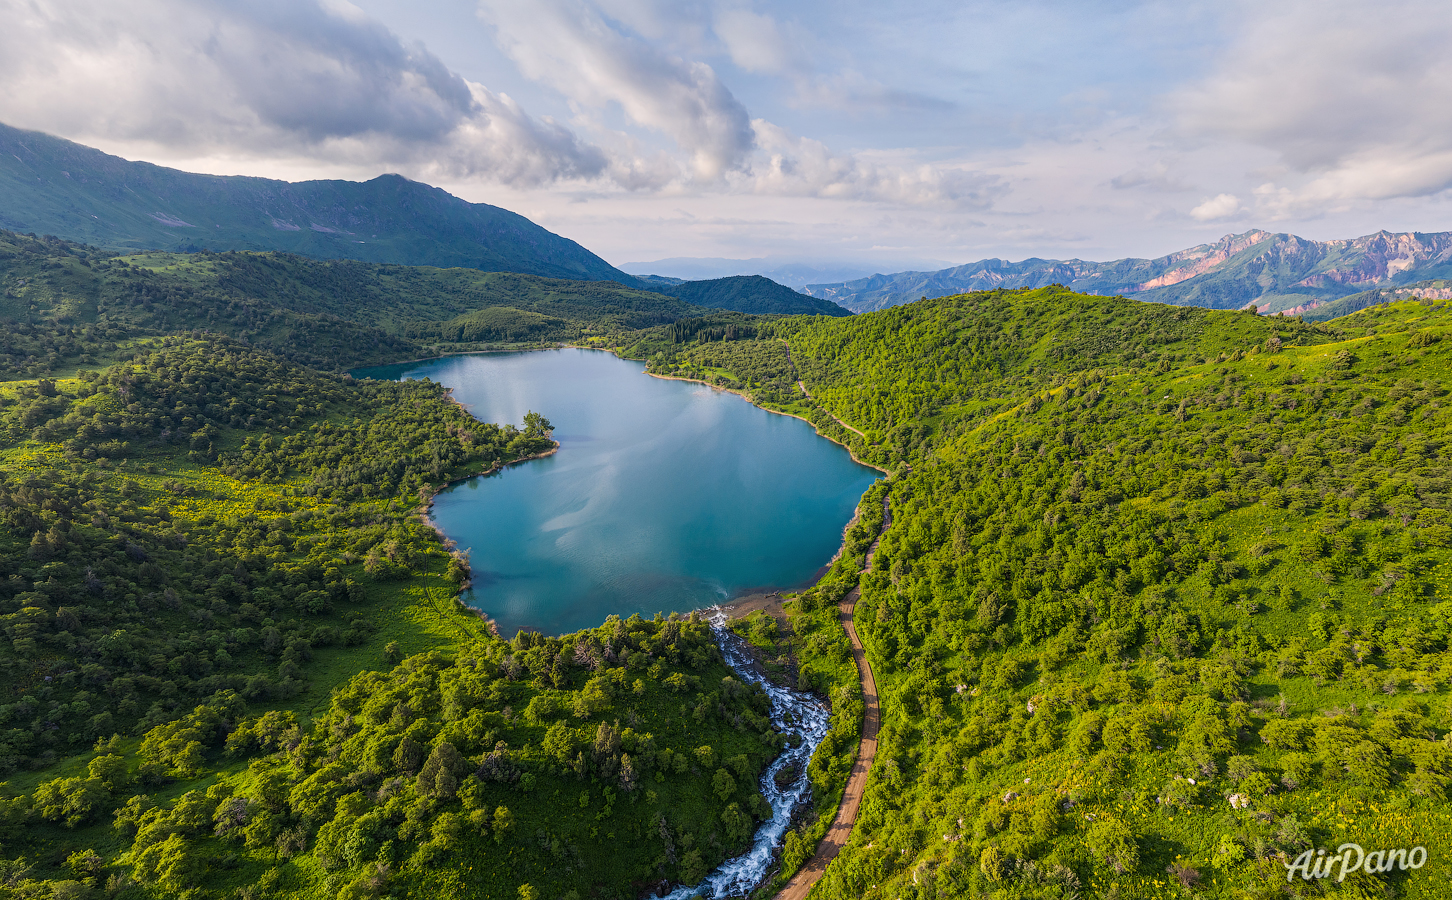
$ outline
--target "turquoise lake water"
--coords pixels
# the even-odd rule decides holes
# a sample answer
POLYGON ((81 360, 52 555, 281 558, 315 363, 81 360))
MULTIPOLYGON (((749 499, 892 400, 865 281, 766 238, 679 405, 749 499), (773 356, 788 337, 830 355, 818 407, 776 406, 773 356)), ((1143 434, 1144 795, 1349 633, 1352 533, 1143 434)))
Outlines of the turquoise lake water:
POLYGON ((431 379, 453 388, 453 395, 481 420, 520 426, 527 411, 539 412, 552 422, 559 453, 452 486, 435 497, 434 519, 445 533, 470 553, 475 584, 464 599, 496 620, 506 638, 523 627, 559 634, 598 625, 608 616, 692 610, 759 588, 791 589, 808 583, 833 555, 860 496, 880 473, 854 462, 845 449, 819 436, 803 421, 763 411, 737 396, 698 384, 645 376, 643 364, 598 351, 564 350, 460 356, 361 372, 378 378, 431 379))

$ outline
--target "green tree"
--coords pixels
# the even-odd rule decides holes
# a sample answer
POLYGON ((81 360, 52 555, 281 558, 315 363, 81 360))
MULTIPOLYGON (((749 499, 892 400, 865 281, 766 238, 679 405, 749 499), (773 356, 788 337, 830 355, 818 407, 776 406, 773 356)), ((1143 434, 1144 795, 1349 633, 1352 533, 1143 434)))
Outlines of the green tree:
POLYGON ((108 798, 109 793, 101 779, 96 777, 79 778, 73 777, 57 779, 40 784, 33 795, 35 808, 42 818, 52 821, 62 822, 69 827, 79 826, 91 818, 108 798))
POLYGON ((434 798, 443 799, 454 798, 458 788, 458 775, 465 767, 464 761, 454 746, 449 741, 441 741, 435 747, 426 760, 416 780, 417 789, 421 795, 434 798))
POLYGON ((712 788, 717 797, 724 802, 734 794, 736 787, 736 780, 725 768, 717 770, 712 779, 712 788))

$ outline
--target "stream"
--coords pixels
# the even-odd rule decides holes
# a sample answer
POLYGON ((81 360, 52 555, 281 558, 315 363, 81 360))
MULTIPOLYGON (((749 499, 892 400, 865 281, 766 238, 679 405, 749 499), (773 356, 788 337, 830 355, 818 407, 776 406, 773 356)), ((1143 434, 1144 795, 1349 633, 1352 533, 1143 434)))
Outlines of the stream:
POLYGON ((711 619, 711 625, 727 665, 745 681, 760 686, 769 697, 772 723, 782 733, 800 738, 799 744, 785 750, 767 769, 760 781, 761 790, 772 810, 772 816, 757 828, 750 850, 723 863, 697 885, 678 887, 663 900, 688 900, 697 896, 712 900, 747 896, 760 885, 775 861, 795 808, 807 795, 809 788, 807 764, 829 730, 830 713, 824 703, 810 694, 775 685, 755 671, 741 639, 726 628, 726 614, 718 609, 711 619), (800 773, 786 789, 778 788, 776 774, 795 765, 800 766, 800 773))

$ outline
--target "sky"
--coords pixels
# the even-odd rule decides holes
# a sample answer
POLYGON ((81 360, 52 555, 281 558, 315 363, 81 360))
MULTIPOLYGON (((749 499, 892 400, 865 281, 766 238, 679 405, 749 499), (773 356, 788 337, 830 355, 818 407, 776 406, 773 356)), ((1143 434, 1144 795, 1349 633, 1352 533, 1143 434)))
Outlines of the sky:
POLYGON ((1420 0, 1256 0, 1048 0, 924 2, 693 0, 168 0, 0 0, 0 121, 63 136, 119 155, 193 171, 287 178, 368 178, 391 171, 521 213, 618 264, 675 256, 850 261, 867 267, 967 262, 980 259, 1153 257, 1256 227, 1325 241, 1375 232, 1452 229, 1452 5, 1420 0))

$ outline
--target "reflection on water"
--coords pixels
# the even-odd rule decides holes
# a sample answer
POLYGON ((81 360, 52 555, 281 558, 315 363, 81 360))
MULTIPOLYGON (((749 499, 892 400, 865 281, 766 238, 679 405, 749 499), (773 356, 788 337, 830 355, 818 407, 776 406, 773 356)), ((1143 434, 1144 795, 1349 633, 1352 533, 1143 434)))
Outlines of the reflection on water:
POLYGON ((610 615, 705 608, 748 589, 802 586, 832 557, 857 501, 878 473, 853 461, 844 449, 816 435, 808 423, 759 410, 739 397, 688 382, 646 377, 642 365, 600 351, 568 350, 453 357, 363 374, 401 378, 429 377, 454 389, 454 396, 483 421, 520 424, 528 410, 540 412, 552 422, 561 452, 484 477, 464 481, 438 494, 433 515, 440 528, 470 554, 475 581, 465 600, 496 620, 506 638, 525 626, 559 634, 597 625, 610 615))

